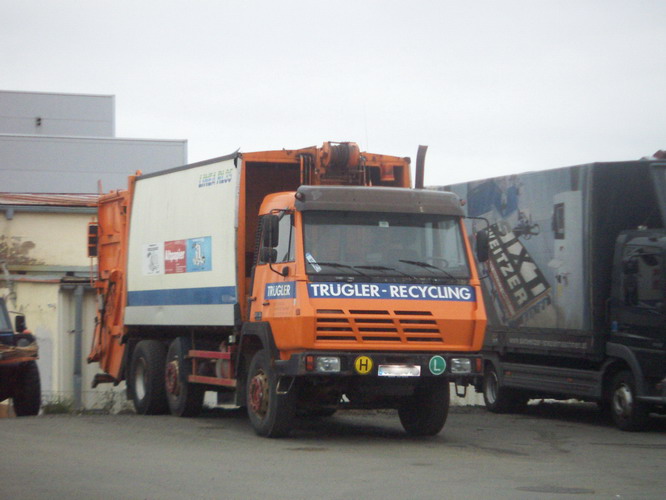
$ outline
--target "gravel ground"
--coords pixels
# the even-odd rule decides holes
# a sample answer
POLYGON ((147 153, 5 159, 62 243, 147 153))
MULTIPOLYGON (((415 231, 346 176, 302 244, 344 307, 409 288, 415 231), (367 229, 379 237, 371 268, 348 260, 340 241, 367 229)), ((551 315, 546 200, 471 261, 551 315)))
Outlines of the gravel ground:
POLYGON ((494 415, 479 407, 453 407, 443 432, 431 439, 406 437, 394 412, 339 412, 334 417, 301 421, 290 438, 275 440, 256 437, 242 411, 212 410, 193 420, 168 416, 106 415, 61 415, 3 419, 0 423, 0 438, 5 452, 0 464, 2 498, 30 499, 45 498, 160 498, 290 499, 497 498, 516 499, 603 498, 663 498, 666 487, 666 419, 656 418, 645 433, 623 433, 601 420, 595 405, 549 403, 532 405, 521 415, 494 415))

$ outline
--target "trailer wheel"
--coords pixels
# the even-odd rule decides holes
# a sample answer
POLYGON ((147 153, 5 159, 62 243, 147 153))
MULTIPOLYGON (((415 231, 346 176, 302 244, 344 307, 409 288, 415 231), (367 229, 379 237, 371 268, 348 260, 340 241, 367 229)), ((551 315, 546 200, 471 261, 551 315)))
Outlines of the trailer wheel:
POLYGON ((41 391, 40 376, 37 364, 34 360, 22 364, 16 368, 17 372, 15 377, 16 383, 13 389, 13 402, 14 410, 17 416, 33 416, 38 414, 41 406, 41 391))
POLYGON ((191 345, 190 340, 184 337, 180 337, 173 340, 169 347, 166 359, 165 375, 167 400, 171 414, 181 417, 195 417, 201 412, 205 394, 204 386, 197 384, 190 383, 186 380, 192 369, 192 361, 186 357, 191 345))
POLYGON ((138 343, 133 352, 128 381, 132 386, 133 401, 137 413, 144 415, 167 414, 168 406, 165 385, 165 371, 166 349, 162 343, 154 340, 143 340, 138 343))
POLYGON ((246 396, 247 410, 251 424, 258 435, 275 438, 287 436, 291 429, 294 413, 294 395, 295 391, 293 387, 285 392, 278 391, 278 378, 272 366, 270 355, 267 350, 260 350, 253 357, 250 364, 246 386, 246 396))
POLYGON ((517 393, 511 389, 500 386, 499 377, 493 363, 487 364, 484 372, 483 387, 483 395, 485 404, 488 410, 494 413, 506 413, 521 410, 527 402, 527 397, 517 393))
POLYGON ((399 418, 403 427, 407 433, 413 436, 432 436, 438 434, 444 426, 448 415, 450 400, 450 389, 448 380, 438 380, 434 382, 418 386, 412 396, 404 400, 398 409, 399 418))
POLYGON ((636 399, 636 387, 633 374, 629 371, 622 371, 615 375, 612 384, 610 408, 612 418, 618 428, 624 431, 635 431, 642 430, 647 422, 648 416, 648 411, 647 406, 636 399))

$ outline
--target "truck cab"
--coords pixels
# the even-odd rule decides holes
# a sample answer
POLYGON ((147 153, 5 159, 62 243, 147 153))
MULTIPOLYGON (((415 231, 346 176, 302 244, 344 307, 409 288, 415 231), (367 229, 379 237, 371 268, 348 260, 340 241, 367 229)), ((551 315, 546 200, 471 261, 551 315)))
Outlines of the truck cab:
MULTIPOLYGON (((470 246, 465 235, 459 198, 453 194, 390 188, 301 186, 296 192, 273 194, 262 203, 258 255, 251 288, 249 337, 260 333, 274 349, 276 375, 294 394, 294 407, 311 412, 334 411, 338 408, 390 407, 400 409, 404 425, 408 411, 424 411, 411 397, 419 390, 423 398, 447 399, 449 381, 465 386, 481 376, 479 352, 483 339, 483 307, 477 300, 480 283, 470 259, 470 246)), ((434 420, 444 418, 449 403, 440 402, 436 413, 421 418, 434 420)), ((262 415, 260 398, 253 403, 261 418, 271 418, 267 411, 262 415)), ((251 369, 247 384, 261 386, 251 369)), ((256 397, 264 392, 250 390, 256 397)))
POLYGON ((638 230, 622 232, 617 239, 614 258, 612 291, 609 306, 610 335, 607 348, 610 353, 630 361, 633 375, 631 379, 614 385, 612 401, 613 414, 620 423, 634 427, 632 421, 642 425, 648 410, 653 405, 660 407, 666 399, 666 374, 664 366, 666 349, 666 230, 642 228, 638 230))
POLYGON ((30 416, 38 414, 41 404, 41 389, 39 371, 36 363, 37 355, 37 346, 34 336, 26 329, 25 316, 19 314, 15 315, 14 326, 12 326, 11 318, 4 299, 0 297, 0 402, 12 397, 14 410, 17 416, 30 416))

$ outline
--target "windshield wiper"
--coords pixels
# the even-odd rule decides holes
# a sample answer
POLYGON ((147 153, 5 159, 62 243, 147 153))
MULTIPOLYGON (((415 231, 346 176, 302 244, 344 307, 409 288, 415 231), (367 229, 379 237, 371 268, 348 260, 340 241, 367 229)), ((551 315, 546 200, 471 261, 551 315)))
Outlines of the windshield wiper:
POLYGON ((341 268, 350 269, 354 271, 360 275, 368 277, 369 275, 363 272, 356 268, 358 266, 354 266, 332 262, 317 262, 318 265, 322 265, 331 267, 336 268, 341 268))
POLYGON ((455 279, 460 279, 462 278, 457 278, 450 273, 444 269, 426 262, 422 261, 418 261, 399 259, 399 263, 400 262, 413 265, 430 270, 431 273, 436 274, 432 269, 435 269, 444 273, 448 278, 455 279))
POLYGON ((358 268, 370 270, 391 271, 396 272, 404 276, 406 276, 412 279, 419 279, 412 275, 406 273, 397 269, 385 266, 373 265, 364 265, 362 266, 354 266, 354 268, 358 268))

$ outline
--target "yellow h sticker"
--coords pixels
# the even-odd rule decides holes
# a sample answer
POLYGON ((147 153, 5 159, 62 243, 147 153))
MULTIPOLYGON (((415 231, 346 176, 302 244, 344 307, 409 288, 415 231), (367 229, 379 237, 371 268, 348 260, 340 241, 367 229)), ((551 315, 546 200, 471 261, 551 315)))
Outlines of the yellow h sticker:
POLYGON ((355 361, 354 365, 355 369, 358 373, 363 375, 367 374, 371 371, 373 367, 373 363, 372 359, 366 356, 359 356, 355 361))

